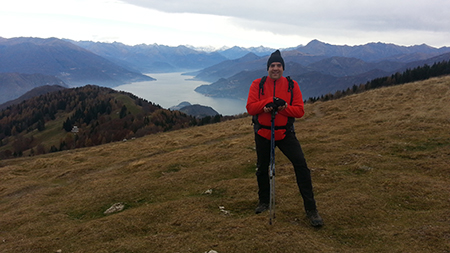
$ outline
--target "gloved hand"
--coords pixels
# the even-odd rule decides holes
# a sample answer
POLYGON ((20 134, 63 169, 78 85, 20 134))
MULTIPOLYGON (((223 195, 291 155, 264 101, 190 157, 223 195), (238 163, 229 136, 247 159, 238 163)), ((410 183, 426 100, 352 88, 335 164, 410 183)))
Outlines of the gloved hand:
POLYGON ((286 105, 286 103, 283 99, 276 97, 274 97, 273 99, 273 103, 277 106, 275 107, 281 107, 286 105))
POLYGON ((279 107, 273 102, 266 104, 265 107, 275 109, 275 110, 279 107))

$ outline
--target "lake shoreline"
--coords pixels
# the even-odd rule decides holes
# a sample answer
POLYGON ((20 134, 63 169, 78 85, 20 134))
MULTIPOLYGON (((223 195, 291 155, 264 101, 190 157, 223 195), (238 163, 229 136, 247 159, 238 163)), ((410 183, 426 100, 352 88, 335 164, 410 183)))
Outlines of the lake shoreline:
POLYGON ((178 105, 183 102, 188 102, 191 104, 199 104, 203 106, 208 106, 212 108, 222 115, 238 115, 246 112, 245 106, 246 102, 238 99, 224 98, 209 97, 194 91, 199 85, 208 85, 210 83, 185 77, 194 77, 181 72, 176 72, 174 73, 148 73, 144 74, 156 79, 152 81, 136 82, 115 87, 115 90, 123 91, 132 93, 137 96, 159 105, 167 109, 178 105))

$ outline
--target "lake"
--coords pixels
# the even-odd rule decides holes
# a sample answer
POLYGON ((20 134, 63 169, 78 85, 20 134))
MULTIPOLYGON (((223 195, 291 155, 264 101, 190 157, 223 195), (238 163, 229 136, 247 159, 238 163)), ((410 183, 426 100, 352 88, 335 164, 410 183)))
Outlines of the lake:
POLYGON ((189 80, 193 76, 182 75, 182 73, 160 73, 156 74, 146 74, 158 80, 152 81, 138 82, 122 85, 114 88, 115 90, 129 92, 139 97, 159 105, 166 109, 186 101, 192 104, 198 104, 211 107, 220 114, 225 115, 234 115, 246 112, 246 101, 236 99, 208 97, 194 91, 196 87, 206 84, 211 84, 206 82, 200 81, 189 80))

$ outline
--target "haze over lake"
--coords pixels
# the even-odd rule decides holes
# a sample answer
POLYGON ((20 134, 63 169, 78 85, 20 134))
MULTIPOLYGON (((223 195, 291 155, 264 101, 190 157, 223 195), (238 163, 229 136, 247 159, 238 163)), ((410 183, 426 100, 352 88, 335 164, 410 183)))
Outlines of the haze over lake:
POLYGON ((146 74, 158 80, 154 81, 136 82, 115 87, 116 90, 130 92, 137 96, 159 105, 166 109, 186 101, 192 104, 198 104, 211 107, 220 114, 225 115, 234 115, 246 112, 246 101, 236 99, 207 97, 202 94, 195 92, 195 88, 202 85, 211 83, 201 81, 187 80, 193 77, 192 76, 182 75, 183 74, 178 72, 176 73, 168 73, 146 74))

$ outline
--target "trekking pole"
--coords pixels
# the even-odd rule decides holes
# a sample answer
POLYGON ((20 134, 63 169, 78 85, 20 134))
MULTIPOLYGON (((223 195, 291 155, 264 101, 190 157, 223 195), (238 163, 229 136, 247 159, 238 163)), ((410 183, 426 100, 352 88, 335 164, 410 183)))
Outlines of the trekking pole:
POLYGON ((275 218, 275 135, 275 122, 274 124, 276 112, 278 111, 274 110, 272 111, 271 130, 271 141, 270 162, 269 176, 270 182, 270 188, 269 217, 269 224, 272 225, 273 218, 274 220, 275 218))

